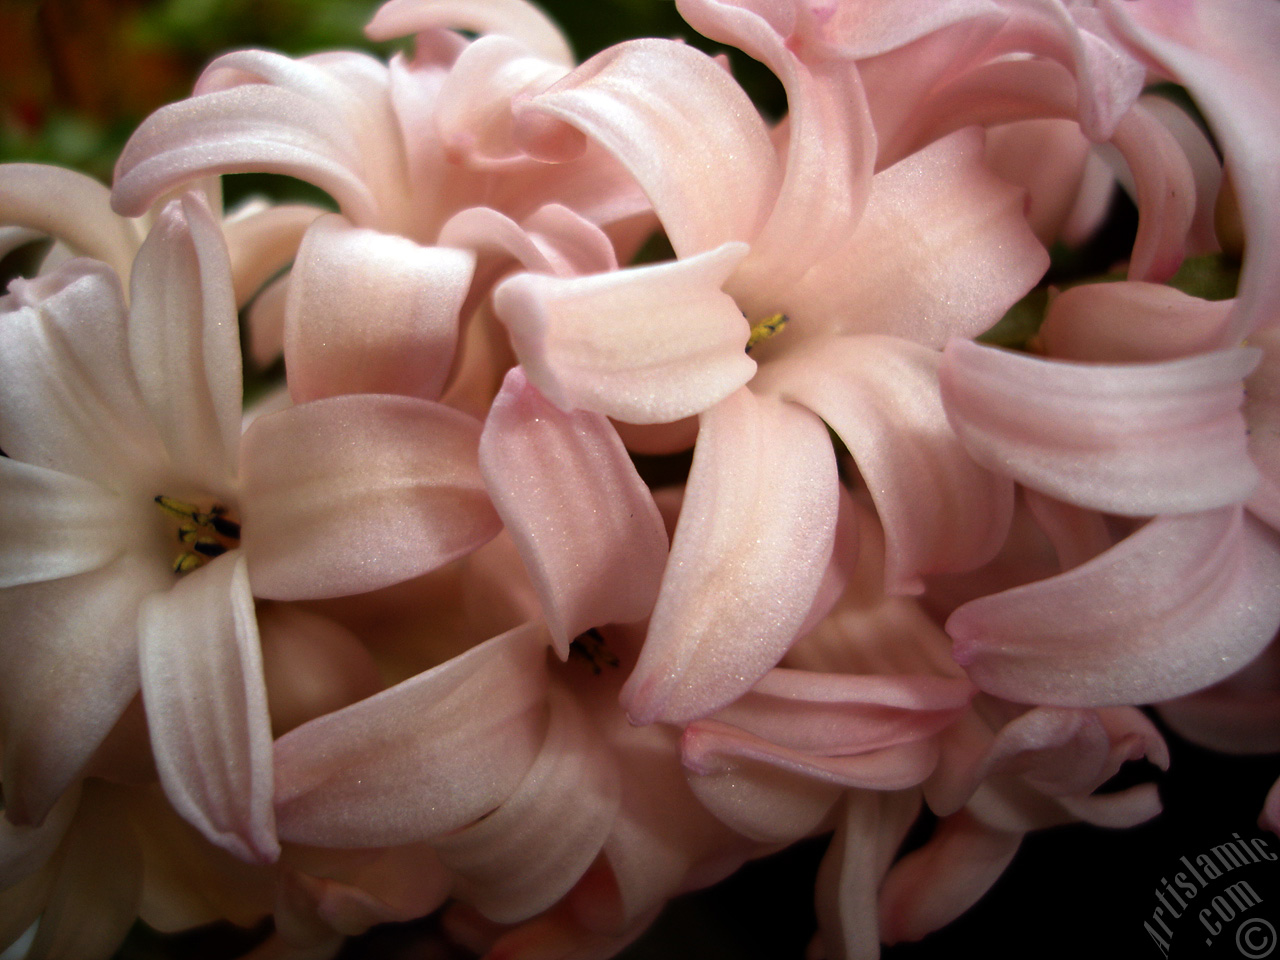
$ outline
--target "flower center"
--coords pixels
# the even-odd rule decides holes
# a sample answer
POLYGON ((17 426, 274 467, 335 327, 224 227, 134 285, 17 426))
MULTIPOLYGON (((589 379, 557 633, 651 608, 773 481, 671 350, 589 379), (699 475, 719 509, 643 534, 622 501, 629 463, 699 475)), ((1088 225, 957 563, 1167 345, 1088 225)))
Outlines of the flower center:
POLYGON ((748 341, 745 348, 746 352, 750 353, 755 346, 779 333, 787 324, 789 318, 783 313, 778 313, 764 319, 751 328, 748 341))
POLYGON ((241 532, 240 524, 231 517, 229 509, 222 504, 214 503, 206 510, 185 501, 163 495, 156 495, 154 501, 161 511, 177 522, 177 541, 185 547, 177 555, 172 565, 173 573, 184 574, 203 566, 208 560, 217 557, 238 546, 241 532))
POLYGON ((601 675, 603 665, 615 668, 620 665, 619 658, 606 647, 603 636, 597 628, 591 628, 572 640, 569 651, 571 656, 584 660, 596 676, 601 675))

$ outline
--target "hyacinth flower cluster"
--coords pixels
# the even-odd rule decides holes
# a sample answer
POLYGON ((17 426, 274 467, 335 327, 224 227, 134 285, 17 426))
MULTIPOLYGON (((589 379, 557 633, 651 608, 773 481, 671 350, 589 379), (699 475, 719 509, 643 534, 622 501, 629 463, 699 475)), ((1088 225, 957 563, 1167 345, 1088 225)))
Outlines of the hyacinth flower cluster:
MULTIPOLYGON (((1280 59, 1280 5, 1253 0, 676 0, 697 33, 766 65, 786 92, 786 117, 764 117, 720 58, 673 39, 633 39, 576 64, 560 30, 525 0, 388 0, 366 27, 370 39, 407 41, 401 54, 229 52, 206 67, 191 97, 153 113, 126 144, 110 188, 58 167, 0 165, 0 245, 53 238, 37 270, 0 298, 0 784, 0 945, 29 935, 31 957, 109 958, 137 918, 162 931, 273 921, 254 957, 333 957, 351 934, 440 911, 458 943, 493 958, 611 958, 646 930, 667 902, 802 839, 831 835, 815 888, 818 957, 864 958, 947 925, 993 885, 1030 832, 1069 822, 1131 827, 1160 812, 1154 783, 1098 792, 1129 761, 1169 762, 1149 707, 1185 736, 1226 752, 1280 751, 1280 59), (1050 249, 1087 242, 1120 191, 1133 199, 1138 228, 1117 275, 1045 290, 1050 249), (280 173, 320 187, 333 207, 262 200, 224 209, 220 176, 280 173), (1168 283, 1188 260, 1225 249, 1243 257, 1234 297, 1207 301, 1168 283), (998 346, 989 331, 1037 290, 1048 300, 1034 334, 998 346), (251 363, 284 362, 285 382, 244 407, 241 325, 251 363), (636 464, 689 463, 659 487, 636 464), (925 815, 937 824, 905 855, 903 839, 925 815), (1195 107, 1149 90, 1177 83, 1195 107)), ((1280 787, 1258 801, 1263 826, 1280 832, 1280 787)))

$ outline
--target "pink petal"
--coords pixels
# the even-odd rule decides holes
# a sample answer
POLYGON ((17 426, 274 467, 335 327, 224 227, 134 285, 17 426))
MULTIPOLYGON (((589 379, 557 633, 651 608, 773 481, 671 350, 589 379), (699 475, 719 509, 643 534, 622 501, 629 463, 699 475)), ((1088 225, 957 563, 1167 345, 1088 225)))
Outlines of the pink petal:
MULTIPOLYGON (((460 315, 465 319, 472 317, 488 297, 495 282, 512 269, 512 259, 528 272, 552 274, 563 277, 617 270, 618 262, 613 243, 601 228, 568 208, 557 204, 549 204, 540 208, 520 223, 489 207, 472 207, 455 214, 441 229, 438 244, 473 251, 477 258, 476 275, 460 315)), ((492 397, 485 397, 486 408, 492 397)))
POLYGON ((1040 335, 1046 351, 1051 357, 1074 360, 1132 363, 1175 359, 1207 352, 1231 345, 1225 340, 1227 318, 1234 301, 1205 301, 1167 286, 1141 282, 1087 283, 1065 290, 1051 301, 1040 335))
MULTIPOLYGON (((754 841, 771 844, 790 844, 817 831, 841 796, 845 787, 832 776, 817 776, 804 757, 784 753, 761 738, 756 738, 735 727, 712 720, 699 720, 686 727, 681 752, 688 770, 688 784, 702 805, 731 829, 754 841)), ((867 773, 880 758, 873 755, 872 759, 856 758, 853 765, 861 764, 867 773)))
POLYGON ((139 611, 139 656, 143 697, 160 780, 173 807, 215 844, 244 859, 269 863, 279 857, 272 806, 271 734, 257 625, 244 557, 235 550, 180 580, 171 590, 148 597, 139 611))
POLYGON ((137 256, 131 280, 131 302, 128 335, 131 362, 144 400, 176 469, 186 481, 201 481, 204 486, 230 483, 240 434, 242 384, 239 333, 228 255, 221 232, 205 204, 192 193, 165 206, 137 256))
POLYGON ((706 715, 739 696, 780 659, 792 643, 815 598, 831 553, 838 503, 834 453, 823 422, 802 408, 741 389, 705 414, 667 569, 641 656, 620 697, 633 722, 678 721, 706 715))
POLYGON ((141 241, 141 231, 136 224, 115 214, 109 206, 110 192, 106 187, 81 173, 49 165, 9 163, 0 167, 0 224, 31 228, 65 243, 75 254, 106 262, 119 276, 126 279, 141 241))
POLYGON ((485 36, 469 44, 458 57, 442 83, 434 122, 447 155, 451 161, 498 171, 528 160, 515 136, 513 104, 541 93, 567 73, 565 66, 536 55, 524 43, 501 36, 485 36))
POLYGON ((13 459, 98 482, 109 489, 130 490, 138 485, 140 475, 164 460, 163 448, 142 402, 129 362, 123 296, 118 280, 103 264, 77 259, 62 266, 56 272, 33 281, 14 280, 9 296, 0 301, 0 354, 6 363, 0 386, 0 447, 13 459))
POLYGON ((5 814, 14 823, 40 823, 59 796, 80 773, 138 690, 136 645, 138 606, 149 593, 167 588, 173 579, 165 564, 126 554, 101 569, 54 581, 7 588, 0 592, 0 618, 5 668, 0 674, 0 719, 3 723, 5 814))
POLYGON ((553 62, 571 66, 574 61, 566 39, 553 22, 538 8, 521 0, 391 0, 381 5, 366 28, 366 35, 373 41, 389 40, 435 28, 444 28, 513 37, 541 56, 553 62))
POLYGON ((990 171, 1000 178, 1027 191, 1026 219, 1039 240, 1047 246, 1057 240, 1078 199, 1091 145, 1076 123, 1058 118, 1024 121, 994 128, 986 133, 986 155, 990 171))
POLYGON ((500 524, 486 494, 476 457, 481 424, 464 414, 428 401, 396 396, 350 395, 319 400, 259 418, 246 431, 242 446, 242 545, 248 558, 255 596, 276 599, 318 598, 367 591, 412 578, 474 550, 497 533, 500 524))
POLYGON ((1111 143, 1121 152, 1132 176, 1139 213, 1139 224, 1127 276, 1133 280, 1166 281, 1176 272, 1186 253, 1186 241, 1194 221, 1196 206, 1196 189, 1194 173, 1180 143, 1173 133, 1141 104, 1135 104, 1116 126, 1111 143))
POLYGON ((545 632, 535 623, 507 633, 366 700, 307 723, 282 737, 276 744, 277 819, 281 838, 311 845, 350 847, 384 846, 413 842, 456 830, 494 810, 516 790, 536 758, 545 737, 545 632))
POLYGON ((1207 510, 1247 499, 1257 482, 1257 472, 1248 456, 1243 418, 1239 412, 1243 379, 1258 361, 1256 350, 1233 349, 1155 364, 1087 364, 1050 361, 955 340, 946 349, 940 376, 948 417, 967 448, 979 462, 1058 499, 1110 513, 1140 515, 1207 510))
POLYGON ((1280 835, 1280 779, 1268 793, 1263 810, 1259 818, 1259 827, 1280 835))
POLYGON ((459 312, 470 283, 475 260, 470 253, 439 247, 423 247, 407 239, 353 226, 338 215, 328 215, 314 222, 304 238, 290 279, 285 321, 284 346, 290 392, 295 404, 348 393, 401 394, 436 400, 442 391, 452 363, 458 332, 459 312))
POLYGON ((683 753, 686 766, 699 775, 731 773, 741 763, 748 773, 755 764, 775 766, 784 772, 843 787, 883 790, 898 790, 919 785, 932 772, 938 757, 937 745, 926 739, 917 739, 862 753, 823 755, 794 750, 715 720, 700 720, 686 730, 683 753))
MULTIPOLYGON (((683 16, 699 33, 740 48, 769 67, 783 82, 788 108, 788 142, 785 171, 775 205, 752 244, 752 251, 734 285, 741 290, 784 289, 799 280, 810 264, 827 253, 856 227, 869 191, 876 152, 875 136, 858 72, 852 61, 812 56, 797 38, 787 36, 792 25, 771 23, 756 11, 721 0, 686 0, 679 6, 683 16)), ((777 305, 764 302, 749 305, 763 314, 777 305)))
POLYGON ((884 526, 887 544, 885 588, 892 593, 918 593, 923 590, 922 575, 972 569, 991 559, 1000 548, 1012 517, 1013 485, 976 464, 947 422, 937 381, 940 354, 910 341, 881 336, 851 336, 811 342, 764 367, 757 380, 762 390, 771 390, 810 409, 824 419, 848 447, 873 498, 884 526))
MULTIPOLYGON (((248 308, 246 316, 246 332, 248 339, 248 355, 259 368, 268 367, 282 357, 289 281, 289 273, 275 279, 256 296, 248 308)), ((282 390, 286 399, 288 398, 287 391, 282 390)))
POLYGON ((342 708, 380 691, 384 686, 378 667, 368 649, 353 633, 334 621, 295 604, 266 603, 259 607, 257 618, 262 650, 263 668, 273 735, 277 737, 311 719, 342 708))
POLYGON ((916 792, 881 793, 874 791, 849 792, 834 836, 819 869, 816 891, 816 905, 820 934, 829 960, 876 960, 880 955, 880 939, 877 902, 879 890, 895 854, 919 811, 920 801, 916 792))
POLYGON ((294 176, 315 184, 336 199, 342 212, 358 224, 392 230, 412 215, 402 202, 407 193, 398 127, 386 93, 386 67, 361 54, 329 54, 297 61, 265 51, 240 51, 222 56, 207 67, 194 97, 159 109, 139 127, 122 152, 116 168, 113 205, 116 210, 136 216, 169 191, 208 175, 241 172, 265 172, 294 176))
POLYGON ((888 944, 917 940, 951 922, 975 904, 1000 877, 1011 862, 1020 845, 1023 834, 994 830, 963 811, 942 821, 930 841, 895 864, 886 877, 880 900, 881 937, 888 944))
POLYGON ((537 758, 513 794, 487 817, 457 832, 438 838, 433 843, 445 865, 458 875, 452 894, 477 908, 485 916, 500 923, 516 923, 549 908, 564 896, 594 861, 609 834, 621 799, 618 765, 603 738, 593 728, 593 723, 567 690, 554 686, 549 695, 550 719, 546 737, 537 758))
POLYGON ((1262 349, 1262 361, 1245 382, 1246 402, 1244 411, 1248 428, 1250 454, 1263 478, 1249 503, 1249 509, 1275 529, 1280 529, 1280 332, 1265 331, 1251 337, 1249 342, 1262 349))
POLYGON ((541 144, 553 145, 561 160, 568 144, 580 153, 583 135, 601 144, 623 164, 644 189, 680 258, 715 249, 728 241, 749 240, 758 232, 772 206, 781 180, 776 155, 763 120, 742 90, 714 60, 689 46, 671 41, 647 39, 620 43, 595 56, 544 93, 530 100, 516 112, 532 138, 533 153, 549 153, 541 144), (574 136, 560 128, 560 124, 572 125, 574 136))
POLYGON ((54 856, 65 835, 79 804, 80 790, 74 789, 64 794, 53 807, 39 826, 16 826, 6 819, 0 819, 0 887, 7 889, 45 867, 54 856))
POLYGON ((525 273, 503 282, 494 293, 495 311, 509 329, 514 347, 528 377, 548 399, 564 410, 584 409, 634 423, 670 422, 703 411, 746 383, 756 366, 744 351, 750 328, 733 299, 719 289, 747 251, 745 245, 733 243, 685 260, 567 280, 525 273))
POLYGON ((222 225, 229 251, 237 305, 244 305, 269 281, 294 260, 300 243, 309 226, 325 211, 321 208, 302 204, 282 204, 253 208, 235 213, 225 219, 222 225))
POLYGON ((733 871, 757 846, 723 824, 698 800, 679 761, 680 739, 678 730, 659 723, 637 728, 629 723, 613 703, 607 713, 597 713, 597 721, 611 724, 606 729, 622 774, 621 803, 602 857, 604 880, 589 899, 591 870, 571 897, 576 912, 598 930, 628 929, 662 906, 676 892, 710 884, 733 871), (592 910, 584 907, 587 899, 595 900, 592 910), (655 844, 656 836, 666 840, 655 844))
POLYGON ((739 700, 715 714, 715 719, 739 727, 752 734, 794 750, 831 756, 862 753, 932 736, 968 707, 973 688, 966 680, 932 676, 891 676, 824 674, 775 667, 739 700))
POLYGON ((1221 252, 1221 248, 1216 234, 1215 212, 1223 179, 1223 168, 1218 154, 1202 127, 1180 106, 1171 100, 1155 94, 1146 94, 1139 101, 1147 112, 1169 129, 1178 142, 1190 165, 1194 176, 1196 205, 1194 218, 1188 240, 1188 256, 1198 256, 1221 252))
POLYGON ((1280 123, 1273 105, 1280 99, 1280 73, 1275 70, 1275 51, 1280 44, 1280 11, 1268 0, 1208 0, 1194 4, 1139 0, 1133 3, 1108 3, 1104 8, 1109 21, 1119 34, 1190 90, 1222 147, 1239 194, 1241 215, 1250 251, 1243 270, 1234 322, 1239 334, 1275 323, 1280 317, 1280 275, 1271 267, 1280 238, 1280 223, 1272 214, 1280 203, 1280 172, 1273 160, 1280 146, 1280 123))
POLYGON ((957 610, 946 623, 955 643, 954 654, 980 688, 1014 701, 1072 706, 1143 703, 1169 699, 1211 684, 1246 665, 1270 641, 1280 623, 1280 547, 1274 534, 1234 507, 1204 513, 1157 518, 1107 552, 1065 574, 968 603, 957 610))
POLYGON ((281 872, 274 915, 277 931, 292 944, 331 940, 335 933, 347 936, 359 936, 378 923, 411 921, 437 910, 448 897, 452 876, 425 844, 409 844, 375 852, 359 851, 345 856, 335 851, 323 851, 322 876, 288 868, 281 872), (344 858, 353 861, 354 865, 342 870, 344 858))
POLYGON ((996 179, 984 168, 982 136, 975 130, 953 134, 875 176, 864 216, 842 243, 827 251, 796 289, 787 293, 786 308, 795 320, 806 318, 819 330, 846 333, 888 333, 939 347, 951 336, 975 336, 989 328, 1015 302, 1039 281, 1048 265, 1048 255, 1025 221, 1023 192, 996 179))
POLYGON ((1160 716, 1179 736, 1217 751, 1236 754, 1271 753, 1280 751, 1280 685, 1276 682, 1280 673, 1280 644, 1272 643, 1260 656, 1247 666, 1214 686, 1159 705, 1160 716))
POLYGON ((882 0, 821 0, 809 4, 817 37, 843 54, 860 60, 900 48, 926 35, 958 23, 986 19, 1004 19, 1000 5, 992 0, 893 0, 889 2, 882 0))
POLYGON ((105 566, 137 541, 137 521, 144 516, 145 504, 140 502, 133 511, 114 494, 95 483, 5 457, 0 457, 0 503, 5 519, 0 526, 0 588, 73 576, 105 566))
POLYGON ((27 957, 74 957, 92 960, 114 956, 135 920, 143 881, 141 857, 133 828, 119 796, 100 788, 82 796, 80 807, 64 841, 62 857, 36 935, 28 951, 27 957))
POLYGON ((1116 537, 1110 529, 1104 516, 1093 511, 1084 510, 1037 493, 1029 489, 1022 489, 1024 500, 1035 521, 1051 542, 1062 570, 1069 570, 1096 557, 1114 544, 1116 537))
POLYGON ((571 641, 584 630, 610 623, 644 620, 653 608, 667 556, 667 536, 657 507, 613 428, 603 416, 582 411, 566 415, 546 401, 516 367, 509 372, 487 418, 480 445, 480 465, 497 511, 516 542, 534 583, 558 654, 567 659, 571 641))

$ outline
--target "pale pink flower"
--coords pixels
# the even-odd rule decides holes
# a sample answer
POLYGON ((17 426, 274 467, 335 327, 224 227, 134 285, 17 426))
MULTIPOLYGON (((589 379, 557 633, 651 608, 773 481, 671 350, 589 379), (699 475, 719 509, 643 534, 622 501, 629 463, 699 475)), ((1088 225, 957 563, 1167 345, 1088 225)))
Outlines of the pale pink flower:
MULTIPOLYGON (((678 757, 679 731, 661 724, 635 728, 617 704, 618 691, 638 652, 641 630, 608 625, 644 619, 653 605, 666 552, 666 536, 656 506, 607 420, 596 413, 562 413, 540 396, 517 368, 509 374, 486 423, 480 460, 495 503, 511 534, 509 558, 487 552, 500 566, 508 606, 525 622, 357 704, 312 721, 283 736, 276 745, 277 816, 282 838, 329 847, 385 846, 426 841, 455 876, 454 895, 497 924, 520 924, 494 955, 520 956, 551 940, 614 950, 649 923, 663 903, 676 893, 720 879, 758 848, 713 819, 688 790, 678 757), (521 590, 522 565, 528 572, 528 593, 521 590), (548 661, 548 645, 566 662, 548 661)), ((430 617, 445 617, 466 590, 455 590, 430 617)))
MULTIPOLYGON (((1080 706, 1149 702, 1180 696, 1223 679, 1252 660, 1270 643, 1280 625, 1280 513, 1277 509, 1277 371, 1275 249, 1269 218, 1251 211, 1245 222, 1247 250, 1237 298, 1213 303, 1142 282, 1084 286, 1065 292, 1052 303, 1040 338, 1053 361, 954 343, 943 364, 943 390, 953 424, 977 459, 1050 496, 1109 514, 1154 519, 1115 546, 1061 575, 974 601, 957 610, 948 623, 961 661, 984 690, 1030 702, 1080 706)), ((1223 147, 1246 211, 1274 210, 1280 199, 1273 170, 1260 162, 1260 152, 1280 143, 1280 116, 1274 108, 1280 77, 1268 38, 1280 37, 1280 11, 1273 4, 1167 4, 1144 2, 1107 7, 1125 40, 1192 90, 1223 147)))
MULTIPOLYGON (((951 333, 977 335, 1040 277, 1048 260, 1023 219, 1021 196, 982 169, 981 136, 971 130, 947 137, 872 178, 875 142, 854 63, 812 52, 802 41, 796 5, 779 2, 762 14, 722 2, 685 3, 681 10, 699 29, 764 61, 783 80, 791 107, 784 138, 773 136, 741 90, 716 62, 681 44, 639 40, 607 50, 519 108, 518 128, 537 155, 564 159, 599 141, 624 163, 648 193, 679 260, 577 279, 521 275, 499 286, 494 302, 530 379, 561 409, 587 409, 633 424, 670 423, 699 413, 699 438, 682 523, 642 656, 623 699, 635 720, 683 720, 708 713, 738 696, 780 659, 808 615, 828 560, 837 502, 835 463, 824 419, 852 451, 890 531, 892 589, 920 590, 920 573, 976 566, 996 551, 1007 519, 1012 489, 974 466, 947 427, 936 392, 937 349, 951 333), (754 324, 759 342, 744 354, 754 324)), ((681 424, 667 434, 673 447, 690 434, 681 424)))
POLYGON ((315 184, 336 200, 340 213, 326 218, 309 231, 288 277, 278 280, 253 315, 254 354, 261 363, 273 359, 284 348, 295 402, 348 392, 402 393, 439 400, 453 362, 461 326, 477 302, 469 297, 476 255, 446 236, 451 217, 472 207, 489 207, 523 223, 547 204, 563 204, 593 223, 609 227, 630 250, 648 226, 647 203, 619 165, 599 149, 570 166, 555 166, 530 159, 513 144, 510 134, 512 100, 547 87, 573 64, 566 42, 544 14, 524 2, 436 4, 419 0, 396 0, 381 7, 366 31, 381 41, 416 33, 415 56, 395 55, 388 65, 364 54, 329 52, 295 60, 262 50, 238 51, 216 59, 202 74, 191 99, 158 110, 138 129, 118 160, 113 203, 118 210, 136 214, 168 191, 211 175, 250 171, 287 174, 315 184), (490 33, 471 43, 450 28, 480 28, 490 33), (348 362, 353 350, 366 357, 362 365, 348 362))
POLYGON ((175 807, 215 842, 244 857, 270 859, 278 853, 271 809, 270 733, 253 596, 303 599, 372 589, 439 566, 490 538, 498 528, 475 461, 480 424, 456 411, 404 397, 360 396, 306 404, 256 420, 241 439, 239 346, 226 248, 216 223, 199 198, 189 195, 165 208, 134 262, 128 310, 117 277, 103 264, 80 259, 39 280, 15 284, 0 329, 6 373, 0 380, 0 437, 5 523, 0 561, 6 654, 3 684, 6 814, 14 822, 38 822, 75 779, 141 684, 159 774, 175 807))
POLYGON ((863 508, 848 511, 861 532, 844 540, 860 544, 859 567, 842 601, 752 691, 714 717, 688 726, 682 748, 694 791, 717 815, 746 835, 779 843, 836 828, 818 876, 817 902, 823 946, 827 957, 876 957, 880 940, 916 939, 954 919, 981 897, 1008 865, 1026 831, 1078 820, 1115 826, 1139 823, 1160 810, 1153 784, 1099 797, 1090 795, 1126 761, 1146 756, 1165 766, 1168 753, 1153 726, 1136 709, 1080 710, 1032 707, 978 695, 950 654, 948 638, 914 598, 883 595, 884 540, 876 520, 863 508), (924 802, 943 820, 927 844, 894 864, 895 853, 924 802))

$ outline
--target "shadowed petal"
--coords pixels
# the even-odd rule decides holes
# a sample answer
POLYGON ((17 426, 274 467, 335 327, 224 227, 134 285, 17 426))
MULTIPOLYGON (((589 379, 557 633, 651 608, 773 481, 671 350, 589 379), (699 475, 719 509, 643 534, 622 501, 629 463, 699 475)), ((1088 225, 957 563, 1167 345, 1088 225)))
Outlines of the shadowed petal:
POLYGON ((433 841, 443 863, 459 875, 452 894, 477 908, 488 918, 501 923, 519 922, 554 905, 578 880, 598 855, 611 829, 620 799, 619 770, 610 749, 572 695, 556 685, 549 690, 550 722, 540 753, 513 794, 487 817, 461 830, 433 841))
POLYGON ((880 935, 878 927, 878 892, 891 862, 919 810, 919 797, 914 791, 904 792, 854 791, 849 793, 834 836, 820 866, 816 890, 816 905, 821 935, 830 960, 876 960, 880 954, 880 935))
POLYGON ((964 810, 942 821, 928 843, 905 857, 890 870, 880 896, 881 937, 888 944, 917 940, 957 918, 979 900, 1008 867, 1020 845, 1022 833, 997 830, 985 825, 964 810))
POLYGON ((1132 2, 1108 2, 1103 9, 1116 31, 1191 92, 1223 150, 1240 198, 1239 208, 1250 250, 1243 269, 1233 321, 1237 336, 1280 321, 1280 274, 1273 267, 1280 244, 1280 221, 1273 214, 1280 205, 1280 167, 1273 161, 1280 148, 1280 119, 1274 106, 1280 99, 1280 71, 1276 70, 1275 50, 1280 46, 1280 8, 1267 0, 1204 0, 1194 4, 1139 0, 1132 2))
POLYGON ((306 233, 290 278, 285 320, 284 346, 290 392, 295 404, 339 394, 364 393, 401 394, 434 400, 439 397, 453 361, 459 326, 459 312, 471 280, 475 256, 460 250, 421 246, 408 239, 353 226, 336 214, 319 218, 306 233))
POLYGON ((703 415, 696 451, 667 568, 641 656, 620 697, 634 722, 679 721, 707 715, 741 695, 783 656, 794 640, 817 594, 831 553, 838 506, 838 482, 830 439, 823 422, 801 407, 741 389, 703 415))
POLYGON ((1003 543, 1013 512, 1013 484, 976 464, 946 420, 938 384, 939 353, 906 340, 880 336, 858 336, 816 341, 766 366, 758 380, 761 386, 805 406, 823 418, 847 445, 870 492, 886 532, 885 588, 892 593, 918 593, 923 590, 922 575, 970 570, 992 558, 1003 543))
POLYGON ((242 307, 280 271, 295 259, 299 245, 308 228, 325 210, 318 207, 301 204, 274 204, 260 206, 252 202, 247 209, 238 210, 223 220, 222 227, 227 241, 235 290, 235 303, 242 307))
POLYGON ((557 653, 567 659, 571 641, 584 630, 610 623, 627 623, 647 618, 656 598, 667 554, 667 537, 658 509, 613 428, 603 416, 582 411, 566 415, 545 400, 516 367, 511 370, 487 417, 480 444, 480 464, 496 508, 515 540, 539 594, 557 653))
POLYGON ((1194 355, 1233 345, 1225 341, 1227 316, 1234 306, 1234 301, 1208 301, 1192 297, 1172 287, 1142 282, 1123 282, 1085 284, 1071 288, 1052 299, 1039 334, 1049 355, 1061 359, 1106 362, 1135 362, 1167 360, 1194 355))
POLYGON ((39 823, 57 798, 80 772, 138 690, 136 643, 138 608, 144 597, 173 583, 166 564, 126 554, 101 569, 58 580, 7 588, 0 592, 0 643, 6 668, 0 672, 0 716, 3 720, 4 767, 3 778, 6 816, 15 823, 39 823))
POLYGON ((480 422, 449 408, 407 396, 349 395, 319 400, 258 418, 246 431, 242 445, 242 545, 249 560, 254 594, 271 599, 313 599, 367 591, 415 577, 470 552, 496 534, 501 525, 486 494, 477 461, 480 422))
POLYGON ((1258 350, 1234 349, 1154 364, 1091 364, 1050 361, 955 340, 946 349, 940 375, 943 396, 952 425, 976 460, 1052 497, 1106 512, 1137 516, 1206 510, 1246 500, 1258 482, 1257 471, 1248 455, 1244 419, 1240 411, 1244 378, 1258 362, 1258 350))
POLYGON ((86 790, 63 845, 63 854, 34 940, 26 956, 32 958, 76 958, 80 960, 107 960, 115 954, 136 919, 143 880, 141 854, 121 796, 108 786, 95 784, 95 790, 86 790))
POLYGON ((1246 665, 1271 640, 1280 624, 1280 547, 1275 534, 1235 507, 1191 515, 1160 517, 1100 556, 1062 575, 973 601, 959 608, 947 622, 956 657, 981 689, 1020 702, 1077 706, 1144 703, 1169 699, 1209 685, 1246 665))
POLYGON ((139 657, 143 698, 158 771, 167 796, 180 813, 214 843, 244 859, 271 862, 279 856, 272 807, 271 733, 257 624, 245 561, 240 551, 232 551, 183 578, 170 591, 152 596, 141 607, 139 618, 139 657))
POLYGON ((276 742, 277 818, 281 837, 298 843, 344 847, 385 846, 422 840, 458 829, 495 809, 515 791, 536 758, 545 737, 545 633, 539 624, 526 624, 366 700, 298 727, 276 742))

